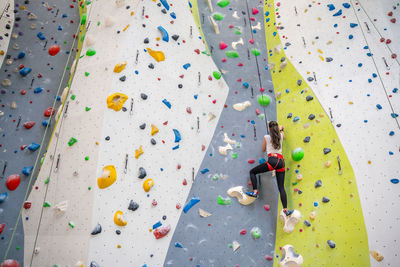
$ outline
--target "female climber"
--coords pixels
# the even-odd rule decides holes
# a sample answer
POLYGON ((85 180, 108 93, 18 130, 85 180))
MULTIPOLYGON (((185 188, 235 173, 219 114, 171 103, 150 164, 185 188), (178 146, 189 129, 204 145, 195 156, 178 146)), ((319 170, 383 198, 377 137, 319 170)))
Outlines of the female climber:
POLYGON ((262 148, 263 152, 268 151, 268 158, 266 162, 257 166, 250 170, 250 177, 253 188, 253 192, 246 192, 247 195, 257 198, 258 196, 257 184, 257 180, 256 175, 270 171, 275 170, 276 172, 277 183, 283 208, 284 213, 288 216, 292 214, 294 210, 287 210, 287 197, 284 186, 285 172, 285 164, 284 159, 282 155, 282 143, 285 136, 283 132, 284 130, 282 126, 278 126, 278 123, 275 121, 270 121, 268 127, 269 125, 269 135, 265 135, 264 138, 262 148))

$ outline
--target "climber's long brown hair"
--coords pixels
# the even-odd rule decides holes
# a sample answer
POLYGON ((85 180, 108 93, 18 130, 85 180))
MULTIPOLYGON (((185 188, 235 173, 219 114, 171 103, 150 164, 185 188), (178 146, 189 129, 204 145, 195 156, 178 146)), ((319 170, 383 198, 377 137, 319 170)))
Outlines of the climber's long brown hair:
POLYGON ((269 126, 271 141, 272 145, 274 149, 280 149, 281 147, 281 142, 280 144, 281 139, 281 135, 279 130, 278 123, 275 121, 271 121, 269 122, 269 126))

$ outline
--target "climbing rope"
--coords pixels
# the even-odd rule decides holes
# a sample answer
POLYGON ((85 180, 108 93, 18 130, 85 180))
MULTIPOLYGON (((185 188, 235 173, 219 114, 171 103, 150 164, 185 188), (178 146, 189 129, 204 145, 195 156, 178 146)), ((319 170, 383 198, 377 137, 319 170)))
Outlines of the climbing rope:
MULTIPOLYGON (((360 27, 363 37, 366 43, 376 70, 384 91, 387 99, 392 111, 392 114, 396 114, 394 110, 393 106, 390 100, 389 95, 383 81, 378 68, 376 62, 374 58, 374 54, 373 54, 369 45, 363 29, 364 28, 360 27)), ((355 7, 353 0, 351 0, 353 11, 360 26, 361 24, 359 17, 358 18, 354 5, 355 7)), ((398 120, 396 116, 393 116, 393 117, 396 121, 398 127, 400 130, 400 125, 398 120)))

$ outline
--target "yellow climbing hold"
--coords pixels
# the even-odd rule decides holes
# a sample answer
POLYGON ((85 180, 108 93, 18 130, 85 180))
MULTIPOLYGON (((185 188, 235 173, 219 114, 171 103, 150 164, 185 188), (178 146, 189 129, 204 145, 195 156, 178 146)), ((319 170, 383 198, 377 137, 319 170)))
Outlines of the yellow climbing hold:
POLYGON ((372 256, 376 261, 381 262, 384 258, 385 257, 376 251, 370 251, 371 256, 372 256))
POLYGON ((160 131, 159 130, 154 124, 153 124, 151 124, 151 134, 152 136, 160 131))
POLYGON ((114 217, 114 223, 119 226, 126 226, 127 224, 128 223, 124 220, 123 219, 123 212, 118 210, 115 214, 114 217))
POLYGON ((147 48, 147 50, 150 56, 151 56, 158 62, 163 61, 165 60, 165 56, 163 52, 161 51, 156 51, 149 48, 147 48))
POLYGON ((140 148, 135 150, 135 158, 138 159, 144 152, 142 146, 140 146, 140 148))
POLYGON ((143 190, 144 188, 145 192, 149 192, 151 188, 152 186, 153 188, 154 182, 152 179, 146 179, 143 183, 143 190))
POLYGON ((116 111, 120 111, 121 110, 124 103, 128 98, 128 96, 124 94, 120 93, 115 93, 107 97, 107 107, 116 111))
POLYGON ((4 50, 0 50, 0 55, 4 55, 5 54, 4 50))
POLYGON ((319 57, 321 60, 321 61, 325 61, 324 56, 323 58, 320 54, 319 57))
POLYGON ((126 67, 127 63, 126 61, 123 61, 115 65, 114 70, 115 73, 119 73, 126 67))
POLYGON ((110 186, 116 181, 117 177, 116 170, 114 166, 113 165, 109 165, 105 167, 104 166, 102 176, 97 179, 97 183, 99 188, 102 189, 104 189, 110 186))

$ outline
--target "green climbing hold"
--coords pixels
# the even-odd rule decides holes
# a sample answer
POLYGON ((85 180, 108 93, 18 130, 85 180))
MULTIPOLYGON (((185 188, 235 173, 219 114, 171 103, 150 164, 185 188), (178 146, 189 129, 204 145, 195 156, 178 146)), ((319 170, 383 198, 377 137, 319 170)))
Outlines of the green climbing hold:
POLYGON ((93 48, 89 48, 86 52, 87 57, 88 56, 92 56, 96 54, 96 52, 93 48))
POLYGON ((253 229, 252 227, 251 234, 254 239, 259 239, 261 236, 261 231, 258 227, 254 227, 253 229))
POLYGON ((86 156, 85 159, 85 161, 88 161, 89 160, 89 156, 86 156))
POLYGON ((254 56, 259 56, 261 54, 259 50, 257 48, 253 48, 251 51, 254 56))
POLYGON ((268 106, 270 104, 271 100, 270 96, 266 95, 262 95, 258 97, 258 101, 261 106, 268 106))
POLYGON ((87 77, 91 74, 89 72, 85 72, 85 76, 87 77))
POLYGON ((232 159, 236 159, 238 157, 238 153, 232 152, 230 154, 232 159))
POLYGON ((292 152, 292 159, 295 161, 300 161, 304 156, 304 151, 303 149, 299 147, 299 148, 294 149, 292 152))
POLYGON ((217 2, 217 5, 221 7, 222 8, 223 8, 230 4, 230 1, 228 0, 221 0, 217 2))
POLYGON ((240 29, 235 29, 234 32, 236 35, 241 35, 242 33, 240 29))
POLYGON ((43 165, 44 159, 44 157, 41 158, 41 163, 39 164, 43 165))
POLYGON ((50 202, 46 201, 45 201, 43 205, 43 207, 51 207, 51 206, 50 202))
POLYGON ((72 94, 70 98, 72 99, 70 100, 75 100, 76 96, 77 95, 72 94))
POLYGON ((231 203, 231 199, 229 197, 225 198, 224 198, 220 195, 218 195, 217 203, 221 205, 230 205, 231 203))
POLYGON ((82 13, 81 21, 81 25, 84 25, 86 22, 87 18, 87 14, 85 12, 83 15, 82 13))
POLYGON ((214 78, 218 80, 221 78, 221 73, 217 71, 214 71, 213 74, 214 78))
POLYGON ((88 188, 89 192, 91 190, 91 186, 89 186, 88 188))
POLYGON ((225 53, 228 58, 238 58, 239 56, 238 52, 234 51, 226 51, 225 53))
POLYGON ((222 20, 224 17, 224 15, 220 13, 216 12, 213 14, 213 18, 218 21, 222 20))
POLYGON ((87 112, 91 110, 91 108, 89 107, 85 107, 85 111, 87 112))
POLYGON ((78 140, 73 137, 72 136, 68 142, 68 145, 71 146, 77 142, 77 141, 78 140))
POLYGON ((71 228, 74 228, 75 226, 75 224, 71 221, 69 221, 68 224, 71 228))
POLYGON ((49 176, 44 182, 44 184, 48 184, 50 179, 49 176))

